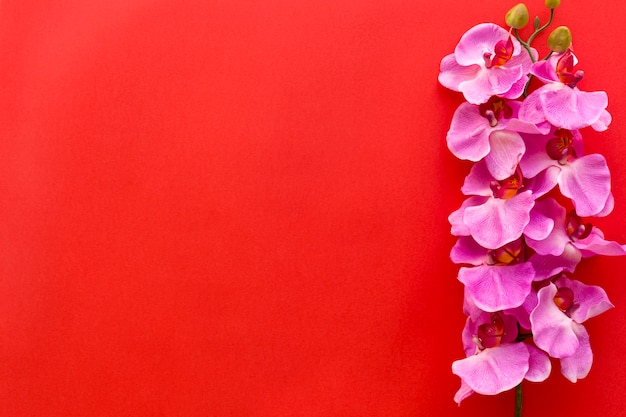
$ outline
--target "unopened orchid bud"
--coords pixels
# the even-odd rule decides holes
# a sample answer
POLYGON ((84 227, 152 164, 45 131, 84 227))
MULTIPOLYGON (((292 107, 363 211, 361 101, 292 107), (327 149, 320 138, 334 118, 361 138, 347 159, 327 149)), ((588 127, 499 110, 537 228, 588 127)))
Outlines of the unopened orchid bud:
POLYGON ((560 0, 546 0, 545 3, 546 7, 550 9, 554 9, 559 6, 560 2, 560 0))
POLYGON ((570 46, 572 41, 572 37, 571 32, 568 27, 564 26, 560 26, 552 31, 548 38, 548 46, 550 50, 556 53, 562 53, 568 50, 570 46))
POLYGON ((512 28, 516 29, 520 29, 526 26, 529 20, 529 13, 527 7, 524 3, 519 3, 509 10, 505 16, 505 20, 506 24, 512 28))

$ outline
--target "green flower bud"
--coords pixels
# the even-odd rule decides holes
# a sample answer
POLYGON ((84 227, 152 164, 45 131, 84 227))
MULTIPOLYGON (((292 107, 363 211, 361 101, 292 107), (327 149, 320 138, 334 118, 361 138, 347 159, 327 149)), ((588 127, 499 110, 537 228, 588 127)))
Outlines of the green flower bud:
POLYGON ((521 29, 526 26, 529 20, 529 13, 527 7, 524 3, 519 3, 509 10, 505 16, 505 20, 506 24, 512 28, 517 29, 521 29))
POLYGON ((556 53, 562 53, 566 51, 570 46, 572 41, 572 36, 571 32, 568 27, 564 26, 560 26, 553 30, 550 34, 548 38, 548 46, 550 50, 556 53))
POLYGON ((546 7, 550 9, 554 9, 559 6, 560 2, 560 0, 546 0, 545 3, 546 7))

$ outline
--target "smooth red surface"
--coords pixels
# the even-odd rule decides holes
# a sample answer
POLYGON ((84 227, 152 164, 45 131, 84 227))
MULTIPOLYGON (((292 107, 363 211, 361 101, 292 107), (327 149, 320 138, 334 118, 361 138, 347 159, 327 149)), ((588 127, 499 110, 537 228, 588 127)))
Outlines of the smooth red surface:
MULTIPOLYGON (((3 0, 0 6, 0 416, 513 416, 513 393, 491 397, 471 396, 459 409, 451 399, 460 382, 450 371, 451 361, 461 358, 462 288, 447 254, 453 243, 446 217, 463 201, 459 189, 469 166, 451 157, 444 136, 460 96, 437 85, 438 63, 471 25, 486 21, 500 23, 511 4, 500 0, 435 2, 431 1, 213 0, 69 0, 63 1, 3 0)), ((563 1, 554 25, 568 24, 586 76, 580 89, 608 91, 613 123, 606 133, 584 130, 588 152, 604 152, 612 171, 616 209, 609 218, 597 221, 609 238, 626 242, 626 92, 623 11, 618 2, 563 1)), ((575 277, 604 286, 617 308, 587 323, 596 359, 589 377, 572 385, 559 374, 557 362, 547 383, 525 385, 525 416, 622 416, 626 379, 624 348, 626 340, 626 259, 602 258, 582 263, 575 277)), ((543 1, 531 1, 528 7, 546 21, 543 1)))

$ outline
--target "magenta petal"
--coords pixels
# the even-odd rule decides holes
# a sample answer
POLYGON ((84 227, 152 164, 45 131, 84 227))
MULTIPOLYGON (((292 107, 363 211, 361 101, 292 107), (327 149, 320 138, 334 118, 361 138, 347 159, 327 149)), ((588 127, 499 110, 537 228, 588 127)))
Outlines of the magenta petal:
POLYGON ((540 98, 540 94, 545 85, 532 93, 523 101, 522 106, 519 113, 519 119, 526 122, 536 124, 536 125, 546 121, 546 116, 545 116, 540 98))
POLYGON ((474 78, 466 81, 459 84, 459 89, 463 94, 467 101, 474 104, 479 104, 487 102, 491 96, 505 94, 524 74, 521 66, 509 68, 503 67, 492 69, 483 68, 477 72, 474 78))
POLYGON ((553 284, 549 285, 540 289, 538 293, 538 302, 537 306, 531 313, 530 318, 532 326, 532 331, 535 344, 541 349, 549 353, 551 357, 560 358, 567 357, 573 355, 579 347, 578 339, 572 327, 573 321, 562 312, 557 306, 554 301, 554 297, 557 291, 557 287, 553 284))
POLYGON ((587 376, 591 368, 593 360, 593 356, 589 341, 589 336, 584 326, 577 323, 573 323, 573 329, 579 341, 579 347, 574 354, 566 358, 562 358, 560 362, 561 366, 561 372, 566 378, 572 382, 576 382, 577 380, 587 376))
POLYGON ((574 246, 581 250, 583 257, 590 257, 595 255, 614 256, 621 256, 626 255, 626 246, 613 241, 609 241, 605 240, 602 234, 598 229, 594 227, 590 235, 584 239, 573 242, 574 246))
POLYGON ((533 135, 524 135, 526 151, 520 162, 520 166, 525 178, 532 178, 550 167, 554 167, 556 164, 558 169, 559 167, 558 162, 551 159, 546 152, 546 145, 551 137, 549 135, 545 136, 533 135))
POLYGON ((451 230, 451 234, 455 236, 469 236, 470 232, 469 230, 463 221, 464 211, 469 207, 481 205, 488 199, 488 197, 478 196, 472 196, 467 199, 463 202, 461 207, 449 215, 448 219, 452 227, 451 230))
POLYGON ((455 112, 447 136, 447 144, 449 149, 457 158, 477 162, 490 152, 489 134, 492 129, 487 119, 480 115, 478 106, 467 103, 462 103, 455 112))
POLYGON ((481 69, 480 65, 463 66, 459 65, 456 60, 454 54, 450 54, 443 58, 440 65, 440 73, 438 77, 439 82, 444 86, 454 91, 460 91, 459 86, 461 83, 469 79, 473 79, 481 69))
POLYGON ((466 384, 466 383, 462 381, 461 386, 457 392, 456 392, 454 397, 454 401, 460 406, 461 402, 475 392, 466 384))
POLYGON ((526 345, 529 352, 529 369, 524 379, 534 382, 542 382, 551 374, 551 363, 549 357, 542 351, 531 345, 526 345))
POLYGON ((534 199, 530 191, 526 191, 506 200, 494 198, 489 199, 483 204, 479 206, 466 207, 463 217, 463 222, 467 227, 472 237, 482 246, 489 249, 496 249, 520 237, 525 227, 530 221, 530 211, 535 203, 534 199))
POLYGON ((563 195, 573 200, 577 215, 583 217, 595 215, 603 210, 610 193, 610 173, 607 166, 605 158, 599 154, 590 154, 577 159, 563 166, 561 174, 558 179, 559 186, 563 195))
MULTIPOLYGON (((555 220, 550 201, 551 199, 536 201, 535 205, 530 213, 530 221, 524 230, 524 235, 528 238, 535 240, 542 240, 548 237, 553 230, 555 225, 555 220)), ((557 204, 555 200, 553 204, 557 204)), ((563 218, 565 217, 563 213, 563 218)), ((555 254, 559 255, 560 253, 555 254)))
POLYGON ((556 73, 555 68, 559 58, 563 55, 561 54, 557 55, 553 55, 550 59, 537 62, 533 64, 530 70, 532 74, 540 79, 545 83, 556 82, 560 82, 556 73))
POLYGON ((494 266, 484 265, 472 267, 464 267, 459 270, 458 278, 465 286, 476 306, 485 311, 490 312, 518 307, 523 304, 530 291, 535 274, 532 266, 528 261, 520 264, 501 266, 494 266))
POLYGON ((494 179, 488 170, 485 161, 480 161, 473 165, 469 173, 466 177, 463 185, 461 189, 462 193, 466 195, 493 196, 493 192, 491 189, 490 184, 494 179))
POLYGON ((566 245, 563 254, 559 256, 533 254, 529 259, 535 270, 535 281, 540 281, 551 277, 563 271, 574 272, 581 259, 581 252, 572 245, 566 245))
POLYGON ((466 236, 461 236, 457 241, 451 251, 450 257, 453 262, 459 264, 463 264, 480 265, 485 263, 487 259, 487 250, 476 243, 473 238, 466 236))
POLYGON ((551 166, 537 174, 534 178, 527 180, 525 184, 525 188, 531 190, 536 199, 543 196, 550 191, 557 185, 557 181, 559 176, 561 172, 560 168, 555 166, 551 166))
MULTIPOLYGON (((570 88, 561 84, 561 88, 554 87, 549 89, 544 89, 540 95, 543 110, 547 120, 555 126, 571 130, 580 129, 591 125, 599 121, 601 117, 605 117, 604 112, 608 104, 608 96, 604 91, 590 92, 585 92, 581 91, 576 88, 570 88)), ((555 86, 559 84, 554 83, 549 86, 555 86)))
MULTIPOLYGON (((465 66, 484 63, 484 53, 493 54, 495 46, 500 40, 505 40, 509 35, 505 29, 492 23, 482 23, 471 28, 465 33, 462 36, 454 51, 454 55, 458 63, 465 66)), ((513 40, 514 46, 514 53, 520 51, 520 45, 517 40, 513 40)))
POLYGON ((607 130, 612 120, 612 117, 608 111, 604 110, 601 114, 599 119, 591 125, 592 128, 597 131, 603 131, 607 130))
POLYGON ((604 217, 611 213, 613 211, 614 207, 614 198, 611 192, 609 195, 605 204, 605 205, 602 210, 594 215, 596 217, 604 217))
POLYGON ((615 306, 610 302, 606 293, 601 287, 592 285, 587 285, 579 281, 570 279, 562 276, 555 284, 559 287, 569 287, 574 293, 574 305, 569 313, 572 320, 578 323, 582 323, 588 319, 596 316, 615 306))
POLYGON ((525 145, 519 133, 505 130, 498 130, 492 132, 489 137, 489 141, 491 146, 491 150, 486 156, 485 161, 488 169, 492 176, 497 180, 503 180, 513 175, 519 162, 525 151, 525 145))
POLYGON ((556 225, 551 231, 548 236, 538 239, 534 236, 532 236, 525 232, 527 238, 526 242, 535 252, 541 255, 549 255, 560 256, 564 251, 567 244, 568 246, 571 242, 565 228, 566 212, 564 208, 552 198, 548 198, 537 202, 531 213, 531 220, 534 215, 542 215, 553 220, 556 225))
POLYGON ((494 395, 513 388, 521 382, 529 370, 529 352, 524 343, 514 343, 486 349, 478 354, 452 363, 452 372, 459 377, 475 392, 486 395, 494 395))

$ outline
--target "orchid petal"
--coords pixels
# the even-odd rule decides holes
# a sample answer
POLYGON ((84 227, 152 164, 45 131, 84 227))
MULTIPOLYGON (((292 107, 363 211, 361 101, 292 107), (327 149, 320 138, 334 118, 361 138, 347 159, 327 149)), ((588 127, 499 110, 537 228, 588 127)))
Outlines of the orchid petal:
POLYGON ((542 351, 531 345, 526 345, 529 352, 529 369, 524 379, 534 382, 542 382, 551 374, 551 363, 549 357, 542 351))
POLYGON ((597 131, 603 131, 607 130, 612 120, 612 117, 608 111, 604 110, 601 114, 597 121, 592 124, 591 125, 592 128, 597 131))
POLYGON ((462 264, 480 265, 485 263, 487 259, 487 250, 481 246, 472 238, 468 236, 461 236, 457 241, 451 251, 450 257, 453 262, 459 264, 464 263, 462 264))
POLYGON ((452 367, 452 372, 459 377, 475 392, 486 395, 494 395, 512 388, 519 384, 527 373, 529 368, 529 352, 524 343, 513 343, 486 349, 478 354, 453 362, 452 367))
POLYGON ((596 316, 614 307, 614 305, 610 302, 606 293, 601 287, 592 285, 586 285, 579 281, 570 279, 565 277, 561 277, 556 282, 557 287, 568 287, 574 292, 574 305, 569 312, 571 319, 578 323, 582 323, 588 319, 596 316))
POLYGON ((485 203, 479 206, 467 207, 463 215, 463 222, 467 227, 470 233, 479 244, 488 249, 496 249, 520 237, 525 227, 530 221, 530 212, 535 203, 534 199, 530 191, 526 191, 506 200, 492 198, 485 201, 485 203))
POLYGON ((563 195, 569 198, 573 201, 577 214, 582 217, 595 215, 603 210, 610 193, 610 173, 607 166, 605 158, 599 154, 593 154, 581 157, 563 166, 561 174, 558 179, 559 186, 563 195))
POLYGON ((486 119, 480 115, 478 106, 467 103, 462 103, 456 111, 453 116, 450 129, 447 134, 447 144, 449 149, 457 158, 477 162, 490 152, 489 134, 492 129, 486 119))
MULTIPOLYGON (((484 63, 484 54, 493 54, 495 45, 500 41, 506 39, 509 35, 507 31, 501 27, 492 23, 482 23, 471 28, 465 33, 462 36, 454 51, 454 55, 458 63, 465 66, 484 63)), ((520 51, 520 45, 517 40, 513 40, 514 46, 514 53, 520 51)))
POLYGON ((494 266, 484 265, 472 267, 464 267, 460 269, 458 278, 466 287, 469 294, 477 306, 484 311, 491 312, 521 306, 531 290, 531 285, 535 275, 533 267, 528 261, 520 264, 500 266, 494 266))
POLYGON ((533 266, 535 270, 535 281, 540 281, 551 277, 563 271, 574 272, 581 259, 581 254, 579 250, 572 245, 566 245, 562 255, 558 256, 534 254, 528 260, 533 266))
POLYGON ((443 58, 440 65, 440 72, 438 78, 439 82, 444 86, 454 91, 460 91, 459 86, 463 81, 474 78, 481 69, 480 65, 463 66, 459 65, 456 60, 454 54, 450 54, 443 58))
POLYGON ((469 173, 465 179, 461 190, 463 194, 468 195, 488 196, 492 198, 493 194, 490 185, 494 179, 492 175, 490 174, 485 161, 480 161, 473 165, 469 173))
POLYGON ((467 199, 463 202, 461 207, 449 215, 448 219, 452 227, 451 230, 451 234, 455 236, 469 236, 470 232, 466 225, 463 222, 463 218, 465 210, 469 207, 481 205, 488 199, 488 197, 476 196, 472 196, 467 199))
POLYGON ((538 293, 538 303, 536 308, 531 312, 530 317, 534 342, 541 349, 549 353, 551 357, 560 358, 567 357, 573 355, 579 347, 579 341, 572 327, 573 321, 560 310, 554 301, 554 297, 557 291, 557 287, 553 284, 549 285, 540 289, 538 293))
MULTIPOLYGON (((580 129, 591 125, 599 121, 601 117, 605 117, 604 112, 608 104, 608 97, 605 91, 589 92, 580 91, 576 88, 570 88, 561 84, 561 88, 551 88, 542 90, 539 96, 546 119, 555 126, 571 130, 580 129)), ((559 85, 555 83, 549 86, 559 85)))
POLYGON ((525 151, 525 147, 524 142, 519 133, 505 130, 498 130, 492 132, 489 137, 489 141, 491 146, 491 150, 486 157, 485 160, 487 167, 492 176, 497 180, 503 180, 513 175, 519 162, 525 151))
POLYGON ((591 368, 593 360, 593 356, 589 341, 589 336, 584 326, 574 322, 573 325, 573 329, 578 339, 579 347, 574 354, 566 358, 562 358, 560 362, 561 366, 561 372, 566 378, 572 382, 576 382, 577 380, 587 376, 591 368))
POLYGON ((526 182, 525 188, 531 190, 536 199, 543 196, 550 191, 557 185, 557 181, 561 171, 559 167, 554 166, 550 166, 547 168, 540 172, 535 176, 531 179, 526 182))

